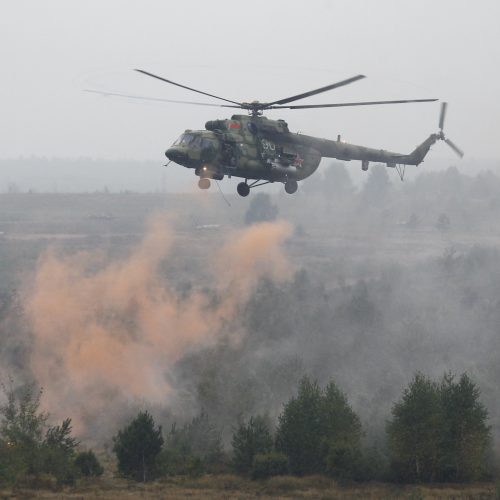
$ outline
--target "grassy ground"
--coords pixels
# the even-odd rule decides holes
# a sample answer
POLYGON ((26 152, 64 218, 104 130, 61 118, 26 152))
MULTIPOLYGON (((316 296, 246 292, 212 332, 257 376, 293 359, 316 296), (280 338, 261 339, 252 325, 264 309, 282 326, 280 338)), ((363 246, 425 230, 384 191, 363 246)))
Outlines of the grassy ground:
POLYGON ((115 499, 129 498, 176 499, 192 498, 215 499, 286 498, 355 499, 452 499, 456 500, 499 499, 500 488, 491 483, 468 485, 421 485, 401 486, 378 483, 342 486, 327 478, 319 476, 301 478, 289 477, 275 477, 265 481, 251 481, 232 475, 217 475, 198 478, 173 478, 146 484, 111 478, 82 482, 75 487, 56 491, 48 489, 25 489, 0 491, 1 498, 57 498, 80 499, 92 498, 115 499))

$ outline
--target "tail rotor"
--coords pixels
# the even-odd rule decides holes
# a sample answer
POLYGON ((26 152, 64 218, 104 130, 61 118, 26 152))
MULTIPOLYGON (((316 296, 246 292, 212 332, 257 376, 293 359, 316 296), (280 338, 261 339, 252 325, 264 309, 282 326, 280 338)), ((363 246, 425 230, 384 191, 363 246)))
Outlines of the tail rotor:
POLYGON ((439 121, 439 139, 442 140, 461 158, 464 156, 464 152, 455 144, 449 139, 445 137, 444 130, 443 132, 444 124, 447 110, 448 102, 442 102, 441 109, 439 121))
POLYGON ((446 102, 442 102, 441 106, 441 110, 440 114, 439 123, 440 134, 442 135, 443 133, 444 122, 445 120, 448 103, 446 102))

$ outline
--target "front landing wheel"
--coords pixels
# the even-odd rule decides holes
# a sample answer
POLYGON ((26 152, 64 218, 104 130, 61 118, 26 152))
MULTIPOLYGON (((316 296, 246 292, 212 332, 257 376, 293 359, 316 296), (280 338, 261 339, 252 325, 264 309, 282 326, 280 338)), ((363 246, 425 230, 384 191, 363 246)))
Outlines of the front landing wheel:
POLYGON ((210 180, 211 179, 205 178, 200 178, 198 182, 198 187, 205 190, 210 188, 211 185, 210 180))
POLYGON ((250 187, 244 182, 242 182, 237 185, 237 191, 240 196, 245 197, 250 193, 250 187))
POLYGON ((285 184, 285 190, 288 194, 292 194, 296 192, 298 188, 298 184, 297 181, 293 180, 288 180, 285 184))

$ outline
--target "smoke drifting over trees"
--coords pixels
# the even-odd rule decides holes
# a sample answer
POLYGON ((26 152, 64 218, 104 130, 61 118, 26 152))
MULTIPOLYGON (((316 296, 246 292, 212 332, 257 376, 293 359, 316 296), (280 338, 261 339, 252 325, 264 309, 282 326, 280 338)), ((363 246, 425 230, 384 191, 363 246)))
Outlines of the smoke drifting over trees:
POLYGON ((481 399, 489 411, 496 448, 500 437, 499 357, 500 225, 500 180, 489 171, 470 178, 453 169, 420 175, 412 182, 396 183, 375 167, 361 188, 355 187, 344 164, 336 163, 304 184, 296 197, 273 196, 266 201, 280 209, 278 221, 242 228, 248 203, 235 203, 230 212, 216 196, 150 198, 146 195, 101 195, 74 197, 75 208, 57 224, 71 235, 49 251, 46 240, 35 237, 45 216, 52 232, 51 220, 68 203, 60 196, 9 193, 0 198, 4 210, 0 230, 6 233, 0 243, 1 261, 14 263, 0 268, 4 285, 0 299, 2 377, 11 372, 19 381, 33 379, 45 387, 45 402, 58 419, 71 415, 78 437, 92 441, 108 438, 142 407, 149 410, 164 429, 193 420, 203 409, 220 432, 223 444, 228 447, 235 424, 263 414, 274 423, 306 373, 324 387, 332 379, 347 396, 363 427, 363 445, 385 447, 385 424, 393 405, 417 371, 436 379, 448 371, 470 374, 482 392, 481 399), (171 212, 171 218, 154 217, 142 235, 141 227, 151 209, 171 212), (116 217, 104 220, 90 219, 89 214, 104 212, 103 206, 116 217), (435 226, 443 213, 450 220, 447 232, 435 226), (35 220, 30 210, 43 200, 45 209, 35 220), (216 225, 209 229, 195 229, 199 223, 216 225), (418 225, 407 223, 417 213, 418 225), (22 248, 27 261, 14 248, 22 248))

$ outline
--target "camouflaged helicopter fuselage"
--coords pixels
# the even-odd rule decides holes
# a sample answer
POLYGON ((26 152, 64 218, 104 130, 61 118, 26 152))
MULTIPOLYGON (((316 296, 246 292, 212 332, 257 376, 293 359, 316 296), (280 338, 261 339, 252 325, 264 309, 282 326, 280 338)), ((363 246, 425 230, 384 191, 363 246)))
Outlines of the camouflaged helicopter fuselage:
POLYGON ((179 158, 175 161, 189 168, 194 168, 197 175, 210 178, 221 179, 226 175, 252 179, 286 182, 288 180, 302 180, 314 173, 318 167, 322 157, 334 158, 345 161, 360 160, 367 169, 368 162, 384 163, 389 167, 393 167, 397 164, 418 165, 438 138, 437 134, 433 134, 410 154, 406 155, 383 150, 354 145, 338 140, 323 139, 296 133, 291 133, 286 122, 282 120, 270 120, 262 116, 233 115, 231 119, 215 120, 206 123, 206 130, 192 131, 188 129, 182 137, 192 136, 191 141, 184 145, 174 143, 173 148, 179 148, 179 158))

